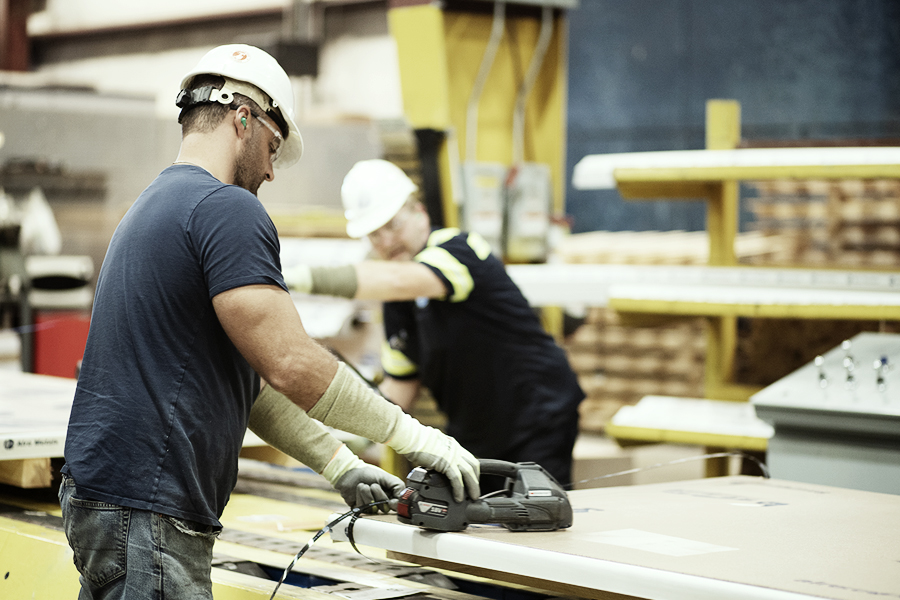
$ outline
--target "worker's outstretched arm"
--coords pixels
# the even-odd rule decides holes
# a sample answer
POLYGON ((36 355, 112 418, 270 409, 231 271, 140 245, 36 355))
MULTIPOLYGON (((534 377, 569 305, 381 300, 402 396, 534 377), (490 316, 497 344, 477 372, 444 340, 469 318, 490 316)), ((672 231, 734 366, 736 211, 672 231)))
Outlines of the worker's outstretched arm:
POLYGON ((327 479, 351 508, 366 505, 375 501, 387 501, 378 507, 383 513, 396 508, 399 495, 404 488, 403 481, 377 467, 365 463, 341 442, 284 395, 267 385, 260 393, 253 406, 250 415, 249 428, 267 443, 309 467, 327 479))
POLYGON ((421 263, 410 261, 365 261, 357 264, 337 267, 310 267, 301 265, 284 270, 285 281, 292 290, 304 293, 331 295, 364 300, 397 301, 411 300, 422 297, 435 298, 445 298, 448 292, 443 282, 430 268, 421 263))
POLYGON ((424 426, 378 394, 306 334, 289 294, 277 286, 253 285, 236 288, 216 295, 212 304, 226 333, 244 357, 263 379, 314 418, 328 425, 389 446, 415 464, 436 469, 449 477, 456 496, 461 502, 467 490, 472 499, 479 496, 478 461, 452 438, 435 429, 424 426))

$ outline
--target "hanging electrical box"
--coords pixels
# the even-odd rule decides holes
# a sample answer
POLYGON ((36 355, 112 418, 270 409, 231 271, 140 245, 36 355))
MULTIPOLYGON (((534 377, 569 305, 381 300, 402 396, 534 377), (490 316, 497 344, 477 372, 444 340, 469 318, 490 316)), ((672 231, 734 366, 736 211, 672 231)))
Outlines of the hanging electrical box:
POLYGON ((501 163, 471 162, 462 164, 464 197, 462 212, 464 230, 478 233, 488 241, 495 255, 503 256, 503 238, 505 214, 505 182, 507 175, 507 167, 501 163))
POLYGON ((508 262, 540 262, 546 260, 563 204, 563 190, 559 183, 564 160, 565 102, 565 11, 578 6, 578 0, 482 0, 453 1, 392 5, 389 16, 400 59, 405 112, 414 128, 442 131, 446 134, 433 153, 434 170, 438 175, 445 224, 478 233, 487 239, 494 253, 508 262))
POLYGON ((547 258, 552 196, 550 169, 548 165, 537 163, 524 163, 510 168, 506 183, 506 197, 507 209, 505 253, 507 260, 514 262, 541 262, 547 258))

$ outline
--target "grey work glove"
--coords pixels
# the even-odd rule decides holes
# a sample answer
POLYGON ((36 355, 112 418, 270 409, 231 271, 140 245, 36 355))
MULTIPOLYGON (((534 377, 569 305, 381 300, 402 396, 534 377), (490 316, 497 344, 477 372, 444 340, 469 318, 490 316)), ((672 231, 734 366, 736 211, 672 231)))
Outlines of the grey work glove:
POLYGON ((364 462, 343 444, 321 473, 341 495, 344 501, 352 508, 360 507, 378 500, 393 500, 387 504, 381 504, 370 512, 386 512, 396 508, 400 492, 406 487, 403 481, 381 469, 364 462))
POLYGON ((376 501, 390 501, 371 508, 368 512, 381 512, 386 513, 397 509, 399 495, 406 486, 402 480, 371 464, 351 469, 343 474, 333 485, 340 493, 345 502, 352 508, 361 507, 376 501))

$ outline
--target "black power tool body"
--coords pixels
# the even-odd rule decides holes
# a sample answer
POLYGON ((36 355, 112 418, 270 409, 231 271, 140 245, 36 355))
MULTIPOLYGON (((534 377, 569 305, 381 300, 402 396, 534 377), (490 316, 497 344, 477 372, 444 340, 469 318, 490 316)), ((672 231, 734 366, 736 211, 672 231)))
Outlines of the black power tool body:
POLYGON ((438 531, 462 531, 470 524, 501 524, 511 531, 549 531, 571 527, 573 521, 572 510, 566 493, 556 480, 538 464, 529 462, 517 463, 488 459, 480 459, 480 473, 505 477, 505 487, 499 495, 472 500, 467 497, 463 502, 455 502, 448 478, 441 473, 419 467, 414 468, 407 477, 407 486, 400 495, 397 511, 399 521, 438 531))

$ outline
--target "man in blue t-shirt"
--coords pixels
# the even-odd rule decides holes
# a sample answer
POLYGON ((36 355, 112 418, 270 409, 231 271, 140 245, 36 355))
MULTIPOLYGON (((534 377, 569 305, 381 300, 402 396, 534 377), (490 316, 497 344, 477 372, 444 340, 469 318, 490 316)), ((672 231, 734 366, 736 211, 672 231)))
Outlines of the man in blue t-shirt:
MULTIPOLYGON (((348 235, 356 238, 367 237, 380 260, 342 267, 296 268, 284 273, 289 286, 299 290, 384 301, 385 340, 381 362, 386 377, 380 388, 386 397, 408 410, 424 384, 447 416, 447 432, 477 457, 540 464, 563 485, 571 484, 572 451, 578 431, 578 406, 585 396, 564 352, 541 327, 540 321, 483 237, 451 228, 432 230, 426 208, 414 197, 418 187, 396 166, 384 160, 359 161, 346 176, 342 188, 348 235)), ((481 482, 495 488, 498 482, 481 482)))
POLYGON ((383 443, 418 464, 447 474, 457 500, 478 496, 478 462, 452 438, 420 424, 382 398, 306 334, 281 273, 277 231, 255 194, 262 182, 274 180, 274 167, 289 167, 301 157, 302 140, 294 120, 291 81, 275 60, 258 48, 236 44, 213 48, 183 80, 176 104, 181 107, 182 143, 178 157, 138 198, 115 230, 99 275, 89 335, 69 422, 60 498, 65 531, 81 578, 81 598, 211 598, 212 545, 221 527, 219 519, 236 481, 239 450, 248 426, 263 439, 324 475, 352 507, 380 501, 383 512, 395 506, 403 481, 363 462, 315 421, 383 443))

